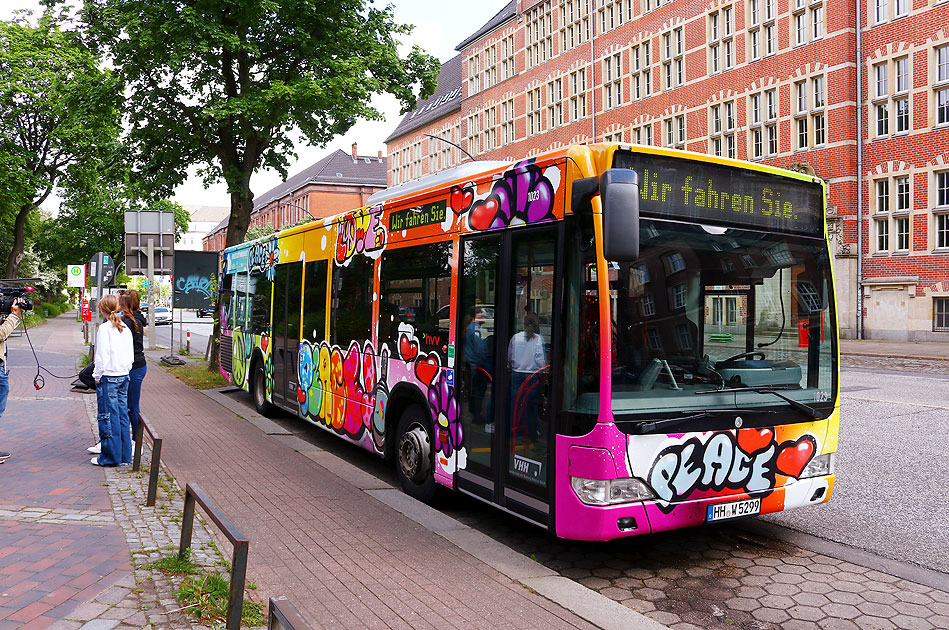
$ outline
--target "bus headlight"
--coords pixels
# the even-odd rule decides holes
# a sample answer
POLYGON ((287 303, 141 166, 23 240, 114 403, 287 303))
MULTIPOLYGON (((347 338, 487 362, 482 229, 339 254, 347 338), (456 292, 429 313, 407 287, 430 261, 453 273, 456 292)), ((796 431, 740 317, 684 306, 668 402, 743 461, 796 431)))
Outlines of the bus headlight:
POLYGON ((801 473, 799 478, 801 479, 827 475, 833 473, 834 467, 834 457, 835 453, 828 453, 814 458, 807 464, 801 473))
POLYGON ((577 496, 583 503, 591 505, 608 505, 647 500, 656 496, 644 481, 636 478, 629 478, 606 480, 600 480, 571 477, 571 484, 577 496))

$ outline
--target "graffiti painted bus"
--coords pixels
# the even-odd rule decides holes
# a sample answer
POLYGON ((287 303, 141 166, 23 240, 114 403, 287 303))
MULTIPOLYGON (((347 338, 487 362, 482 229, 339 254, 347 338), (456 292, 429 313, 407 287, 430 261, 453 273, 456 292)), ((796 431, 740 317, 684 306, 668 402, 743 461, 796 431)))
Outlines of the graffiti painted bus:
POLYGON ((515 162, 473 162, 377 193, 366 206, 223 251, 221 369, 232 383, 249 391, 261 413, 278 407, 393 461, 403 490, 427 501, 439 485, 469 494, 571 539, 604 540, 822 503, 832 495, 839 418, 837 333, 831 260, 825 226, 825 184, 817 178, 766 166, 649 147, 597 144, 571 147, 515 162))

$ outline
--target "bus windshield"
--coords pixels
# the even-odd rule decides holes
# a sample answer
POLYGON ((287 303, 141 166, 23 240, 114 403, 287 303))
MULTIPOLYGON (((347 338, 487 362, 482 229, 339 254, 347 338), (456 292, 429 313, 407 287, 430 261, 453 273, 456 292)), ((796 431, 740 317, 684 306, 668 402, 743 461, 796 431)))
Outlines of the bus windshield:
MULTIPOLYGON (((608 263, 613 336, 612 403, 615 419, 660 418, 713 409, 759 410, 765 413, 782 411, 781 423, 823 419, 832 411, 836 372, 835 334, 830 263, 823 239, 644 218, 641 224, 641 256, 633 263, 608 263), (811 415, 799 413, 782 396, 801 402, 817 412, 811 415), (769 395, 764 390, 777 391, 781 396, 769 395)), ((581 398, 597 395, 589 390, 581 398)), ((597 404, 592 399, 578 403, 597 404)))

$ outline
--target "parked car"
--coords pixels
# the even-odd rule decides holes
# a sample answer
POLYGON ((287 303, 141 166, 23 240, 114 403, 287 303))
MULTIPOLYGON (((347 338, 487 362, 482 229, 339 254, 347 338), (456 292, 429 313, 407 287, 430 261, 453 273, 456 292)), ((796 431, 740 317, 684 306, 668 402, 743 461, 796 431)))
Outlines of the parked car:
POLYGON ((168 308, 160 307, 156 307, 154 314, 154 320, 156 325, 166 323, 171 324, 173 320, 172 310, 168 308))
POLYGON ((196 310, 196 316, 200 318, 205 317, 209 317, 213 315, 213 308, 200 308, 196 310))

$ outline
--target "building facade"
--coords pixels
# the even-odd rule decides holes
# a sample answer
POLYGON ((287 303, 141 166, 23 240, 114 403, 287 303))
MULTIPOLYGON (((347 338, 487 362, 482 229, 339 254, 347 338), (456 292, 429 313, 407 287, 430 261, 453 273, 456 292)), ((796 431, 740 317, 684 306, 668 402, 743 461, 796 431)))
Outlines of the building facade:
POLYGON ((222 206, 212 206, 184 205, 183 207, 189 214, 188 230, 175 245, 175 250, 186 250, 199 251, 204 248, 204 237, 218 226, 227 216, 230 208, 222 206))
MULTIPOLYGON (((365 205, 368 198, 374 193, 386 187, 387 160, 380 152, 375 156, 360 156, 357 152, 357 145, 353 143, 351 154, 337 150, 274 188, 256 197, 250 220, 250 227, 268 225, 277 230, 314 218, 322 218, 365 205)), ((206 251, 219 251, 224 248, 228 218, 226 217, 203 238, 203 246, 206 251)))
MULTIPOLYGON (((949 341, 949 0, 867 0, 860 3, 818 0, 514 0, 458 47, 460 108, 437 119, 439 128, 458 128, 463 148, 480 159, 517 159, 571 143, 611 141, 662 146, 767 163, 812 173, 829 183, 828 224, 834 249, 839 318, 844 337, 949 341)), ((405 121, 420 111, 408 114, 388 141, 389 153, 403 152, 408 163, 390 164, 389 181, 395 184, 468 159, 461 153, 449 165, 430 158, 438 147, 405 121)))

